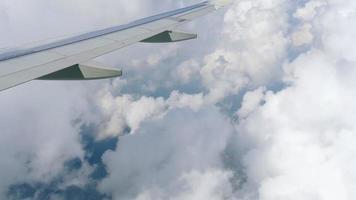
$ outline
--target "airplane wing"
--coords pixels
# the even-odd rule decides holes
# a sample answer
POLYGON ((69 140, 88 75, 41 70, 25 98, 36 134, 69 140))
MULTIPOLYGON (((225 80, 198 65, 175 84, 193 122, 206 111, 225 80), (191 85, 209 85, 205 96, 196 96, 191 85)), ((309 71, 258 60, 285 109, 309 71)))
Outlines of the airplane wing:
POLYGON ((0 53, 0 91, 35 79, 44 80, 85 80, 116 77, 122 75, 121 70, 106 67, 99 63, 90 60, 138 42, 147 42, 151 43, 166 42, 176 42, 196 38, 196 34, 183 33, 174 31, 175 28, 196 18, 214 11, 225 4, 220 1, 207 1, 187 7, 131 22, 127 24, 108 28, 75 36, 50 43, 33 47, 13 50, 5 53, 0 53))

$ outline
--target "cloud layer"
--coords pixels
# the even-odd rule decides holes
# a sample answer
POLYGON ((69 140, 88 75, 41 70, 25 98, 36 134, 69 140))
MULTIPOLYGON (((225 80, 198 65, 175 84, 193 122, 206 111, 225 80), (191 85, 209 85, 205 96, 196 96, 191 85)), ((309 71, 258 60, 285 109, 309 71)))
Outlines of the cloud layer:
MULTIPOLYGON (((304 199, 317 200, 340 199, 344 200, 355 199, 356 175, 353 171, 355 153, 355 77, 356 51, 353 42, 356 3, 350 0, 312 0, 291 2, 283 0, 240 0, 233 2, 227 9, 188 25, 184 29, 197 31, 201 37, 196 41, 167 45, 153 45, 139 44, 98 59, 104 62, 123 67, 126 75, 123 79, 78 83, 62 83, 34 82, 0 94, 1 124, 0 194, 6 198, 26 197, 40 200, 40 192, 35 189, 32 195, 28 196, 20 192, 10 193, 11 186, 25 183, 34 188, 55 183, 57 191, 68 191, 69 187, 81 188, 84 194, 91 188, 100 199, 130 199, 145 200, 156 199, 191 200, 210 199, 214 200, 237 199, 251 200, 304 199), (82 139, 89 136, 94 138, 94 145, 104 139, 116 138, 123 135, 118 141, 116 149, 105 145, 95 162, 87 158, 92 152, 82 139), (96 171, 103 166, 102 172, 108 172, 100 178, 93 178, 92 173, 96 171), (81 164, 68 169, 68 162, 74 159, 81 164)), ((18 4, 24 2, 4 0, 0 3, 1 31, 1 47, 41 38, 71 33, 122 22, 162 10, 187 5, 193 1, 162 1, 158 7, 156 1, 120 1, 84 2, 80 0, 53 2, 34 0, 24 3, 29 6, 25 11, 18 4), (41 27, 42 33, 34 33, 41 27)), ((69 193, 48 192, 48 199, 69 199, 69 193)))

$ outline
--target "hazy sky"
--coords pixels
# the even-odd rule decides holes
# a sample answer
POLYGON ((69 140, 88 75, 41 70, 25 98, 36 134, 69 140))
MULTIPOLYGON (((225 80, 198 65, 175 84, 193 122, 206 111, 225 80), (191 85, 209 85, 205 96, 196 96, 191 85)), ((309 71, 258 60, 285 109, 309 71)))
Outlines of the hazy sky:
MULTIPOLYGON (((101 62, 124 69, 124 76, 118 79, 83 82, 68 82, 34 81, 0 93, 0 199, 39 199, 60 200, 64 199, 185 200, 352 200, 356 198, 356 102, 356 51, 355 40, 356 0, 236 0, 227 8, 200 19, 179 29, 199 33, 197 40, 171 44, 138 44, 97 59, 101 62)), ((63 36, 123 23, 142 17, 200 2, 191 0, 56 0, 0 0, 0 48, 15 46, 35 41, 63 36)))

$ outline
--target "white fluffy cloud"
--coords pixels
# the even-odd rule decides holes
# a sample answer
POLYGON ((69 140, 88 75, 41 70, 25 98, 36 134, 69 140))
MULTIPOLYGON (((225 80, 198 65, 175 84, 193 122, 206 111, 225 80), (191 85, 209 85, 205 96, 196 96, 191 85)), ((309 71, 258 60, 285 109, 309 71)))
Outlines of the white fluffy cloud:
POLYGON ((285 35, 288 28, 288 17, 286 11, 288 7, 285 5, 283 0, 264 1, 235 1, 225 15, 225 21, 221 43, 216 51, 205 58, 205 66, 202 68, 201 73, 204 85, 210 91, 208 97, 211 102, 216 102, 229 95, 239 93, 241 89, 249 85, 255 85, 266 84, 272 80, 279 77, 280 71, 280 67, 284 60, 288 43, 285 35))
POLYGON ((106 90, 100 92, 98 99, 99 99, 98 105, 101 110, 102 116, 107 119, 102 125, 101 131, 99 137, 119 136, 129 129, 129 133, 133 134, 139 129, 141 124, 147 120, 163 117, 170 110, 178 108, 189 108, 193 110, 197 110, 204 105, 202 93, 192 95, 181 93, 177 91, 173 91, 168 99, 165 99, 161 97, 156 98, 143 96, 136 98, 131 95, 114 96, 106 90))
MULTIPOLYGON (((79 142, 78 128, 73 121, 78 119, 96 125, 99 131, 98 137, 118 136, 127 131, 133 134, 120 138, 117 150, 105 153, 104 158, 109 174, 99 185, 100 191, 110 194, 116 199, 135 199, 139 200, 162 199, 211 199, 215 200, 230 199, 261 200, 292 199, 339 199, 344 200, 355 199, 356 175, 353 171, 355 153, 355 119, 356 49, 352 44, 356 31, 354 27, 356 3, 351 0, 314 0, 293 2, 282 0, 240 0, 235 2, 225 11, 223 24, 217 14, 184 28, 200 31, 200 40, 170 45, 139 45, 99 59, 105 62, 126 65, 128 76, 112 82, 60 83, 36 82, 1 93, 1 130, 0 191, 3 195, 9 185, 26 181, 49 181, 60 173, 66 160, 76 157, 82 158, 84 153, 79 142), (234 119, 227 119, 216 105, 224 104, 226 100, 237 95, 244 96, 239 108, 228 111, 235 114, 234 119), (271 91, 270 86, 280 82, 284 83, 271 91)), ((0 4, 0 15, 4 29, 0 29, 2 46, 20 43, 24 41, 85 30, 122 22, 160 10, 186 5, 193 1, 161 1, 158 7, 156 1, 111 1, 89 2, 80 0, 51 2, 40 0, 26 2, 4 0, 0 4), (41 33, 32 32, 41 28, 41 33), (65 27, 58 32, 58 26, 65 27)), ((74 176, 67 184, 78 182, 74 176)), ((85 177, 79 181, 88 181, 85 177)))
MULTIPOLYGON (((293 68, 293 86, 275 94, 269 93, 264 97, 267 104, 256 106, 254 112, 241 121, 238 130, 242 134, 240 139, 247 142, 249 146, 244 159, 245 166, 247 170, 248 180, 247 185, 255 185, 255 192, 259 191, 260 199, 272 200, 277 199, 352 199, 356 197, 353 191, 355 175, 349 167, 356 165, 351 158, 355 155, 354 143, 355 137, 354 115, 356 107, 353 100, 355 95, 354 80, 349 80, 344 76, 340 76, 338 69, 340 67, 318 50, 314 50, 302 56, 289 66, 293 68)), ((242 109, 251 108, 248 103, 243 105, 242 109)), ((353 69, 352 75, 356 75, 353 69)))
POLYGON ((79 95, 84 95, 80 90, 72 89, 66 89, 60 86, 52 85, 54 90, 44 90, 45 87, 40 84, 34 83, 38 89, 31 89, 30 85, 21 86, 10 91, 5 91, 0 94, 0 107, 1 111, 0 116, 1 121, 0 126, 1 131, 0 150, 0 155, 1 159, 0 164, 0 174, 1 178, 0 185, 0 193, 1 199, 6 192, 6 188, 11 184, 22 183, 26 181, 34 182, 39 181, 48 182, 60 174, 63 169, 63 163, 69 159, 78 157, 82 159, 83 155, 78 134, 79 129, 74 122, 80 115, 84 103, 79 95), (64 92, 73 98, 70 99, 62 99, 64 92), (27 96, 32 96, 31 101, 27 101, 27 96))
POLYGON ((195 112, 189 109, 180 109, 170 111, 164 118, 153 120, 144 124, 138 133, 131 136, 121 137, 118 148, 115 152, 109 152, 105 154, 104 161, 107 165, 110 176, 104 180, 100 187, 103 191, 114 195, 114 199, 197 199, 210 196, 219 199, 225 195, 225 191, 229 191, 229 183, 230 173, 221 169, 222 165, 221 155, 225 149, 226 145, 234 130, 228 119, 221 115, 216 108, 204 108, 202 111, 195 112))
MULTIPOLYGON (((217 103, 228 96, 240 93, 242 89, 248 86, 252 86, 268 84, 280 76, 282 63, 284 62, 288 42, 285 33, 288 27, 287 7, 282 0, 276 1, 235 1, 228 10, 225 16, 225 21, 221 32, 213 36, 221 38, 215 50, 211 49, 211 53, 201 56, 197 53, 192 55, 188 61, 183 61, 181 65, 173 71, 174 80, 187 84, 195 77, 199 77, 197 80, 201 81, 202 87, 206 88, 207 92, 202 91, 194 95, 181 94, 183 97, 177 97, 183 100, 188 98, 193 101, 184 100, 180 102, 180 107, 193 107, 196 109, 205 104, 213 104, 217 103), (202 66, 200 70, 197 67, 202 66), (200 65, 198 60, 201 60, 200 65)), ((121 128, 111 129, 110 133, 115 135, 120 134, 127 124, 118 125, 117 120, 122 121, 118 115, 126 115, 131 112, 115 112, 116 109, 109 109, 111 114, 109 118, 115 122, 109 123, 105 126, 118 126, 121 128)), ((139 121, 143 121, 142 115, 148 116, 156 116, 163 113, 166 109, 162 109, 162 99, 158 98, 156 103, 157 109, 153 114, 150 109, 140 109, 140 113, 135 113, 142 116, 135 118, 139 121)), ((170 84, 172 81, 165 82, 161 81, 153 83, 148 83, 147 87, 157 89, 158 86, 170 84)), ((112 98, 112 102, 120 102, 120 97, 112 98)), ((218 27, 218 24, 210 24, 210 27, 218 27)), ((176 97, 178 96, 174 92, 170 94, 176 97)), ((164 73, 159 73, 159 76, 164 77, 164 73)), ((112 96, 112 94, 106 94, 103 96, 112 96)), ((146 62, 149 63, 150 57, 148 57, 146 62)), ((173 101, 167 100, 168 104, 173 101)), ((170 107, 175 107, 175 105, 170 105, 170 107)), ((134 129, 139 128, 135 125, 134 129)), ((152 70, 161 70, 150 68, 152 70)), ((139 103, 133 105, 139 106, 139 103)), ((121 107, 120 103, 117 106, 121 107)))
MULTIPOLYGON (((240 92, 246 85, 265 86, 283 73, 282 77, 287 87, 278 92, 266 91, 265 87, 247 93, 237 114, 239 120, 236 128, 238 132, 233 151, 240 156, 229 162, 238 163, 236 172, 243 171, 244 177, 232 177, 229 170, 223 166, 216 171, 205 171, 197 167, 194 178, 175 178, 174 180, 189 180, 189 183, 172 181, 177 188, 188 188, 189 193, 183 194, 169 190, 166 182, 158 180, 154 182, 145 182, 154 176, 146 177, 145 173, 137 175, 139 181, 129 184, 140 188, 131 193, 131 198, 145 199, 176 198, 199 199, 208 196, 213 199, 235 199, 233 198, 270 200, 281 199, 354 199, 355 175, 352 169, 355 164, 352 158, 355 154, 354 142, 355 138, 354 114, 356 108, 354 104, 355 91, 354 48, 351 44, 354 29, 352 25, 355 16, 352 1, 309 1, 291 10, 284 1, 239 1, 226 13, 224 34, 231 36, 227 40, 230 44, 226 44, 205 58, 205 65, 201 71, 201 77, 208 92, 202 100, 206 103, 214 103, 229 95, 240 92), (204 176, 213 177, 217 173, 222 173, 223 180, 216 177, 211 180, 212 185, 221 181, 219 185, 224 185, 223 196, 209 195, 208 191, 198 192, 210 187, 200 182, 204 176), (292 56, 297 58, 291 61, 287 52, 288 48, 298 48, 302 45, 309 45, 305 52, 292 56), (290 16, 298 21, 295 27, 290 28, 290 16), (237 189, 232 186, 241 185, 237 189), (165 197, 168 190, 170 195, 165 197), (201 186, 196 188, 195 184, 201 186)), ((110 159, 106 158, 111 174, 101 187, 104 191, 115 191, 112 185, 119 185, 132 177, 122 178, 129 167, 122 163, 131 159, 123 159, 122 150, 107 154, 110 159), (120 166, 124 167, 124 172, 120 171, 120 166)), ((154 158, 144 161, 155 164, 154 158)), ((129 169, 138 173, 146 170, 129 169)), ((211 187, 209 191, 214 191, 220 187, 211 187)), ((136 163, 128 166, 142 166, 136 163)), ((155 158, 162 157, 156 154, 155 158)), ((154 171, 148 169, 150 174, 154 171)), ((127 145, 124 140, 122 145, 127 145)))
MULTIPOLYGON (((307 52, 302 54, 295 60, 285 66, 285 79, 290 86, 277 93, 268 92, 264 97, 258 96, 266 102, 262 105, 257 104, 249 116, 242 119, 237 129, 241 134, 240 138, 247 148, 243 161, 248 178, 245 186, 252 193, 264 200, 285 199, 346 199, 355 199, 355 174, 351 168, 356 164, 352 159, 355 155, 355 114, 356 107, 354 102, 355 92, 355 55, 348 53, 355 48, 345 42, 354 29, 351 23, 356 16, 347 12, 353 5, 348 1, 328 2, 327 6, 317 13, 308 6, 303 7, 306 11, 298 10, 298 13, 303 13, 308 16, 313 13, 314 18, 309 20, 315 23, 319 32, 315 32, 318 37, 322 38, 321 47, 317 45, 307 52), (336 37, 345 39, 336 42, 333 38, 336 37), (350 14, 344 15, 339 14, 345 12, 350 14)), ((240 110, 251 110, 251 102, 245 102, 240 110)), ((260 94, 259 90, 251 94, 260 94)))

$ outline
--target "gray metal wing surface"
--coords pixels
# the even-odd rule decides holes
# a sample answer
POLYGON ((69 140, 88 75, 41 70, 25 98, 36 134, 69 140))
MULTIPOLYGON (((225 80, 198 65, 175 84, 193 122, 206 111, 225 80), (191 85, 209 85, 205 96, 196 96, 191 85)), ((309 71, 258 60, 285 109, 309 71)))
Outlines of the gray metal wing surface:
POLYGON ((221 6, 210 1, 206 1, 198 4, 142 19, 126 24, 112 27, 79 35, 42 45, 9 51, 10 52, 0 53, 0 91, 35 79, 50 80, 79 80, 103 78, 111 78, 122 74, 120 70, 97 66, 89 64, 92 59, 138 42, 173 42, 196 38, 196 35, 187 33, 176 32, 172 31, 178 26, 188 22, 196 18, 216 10, 221 6))

